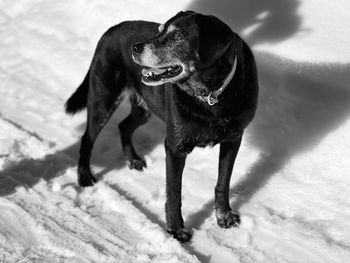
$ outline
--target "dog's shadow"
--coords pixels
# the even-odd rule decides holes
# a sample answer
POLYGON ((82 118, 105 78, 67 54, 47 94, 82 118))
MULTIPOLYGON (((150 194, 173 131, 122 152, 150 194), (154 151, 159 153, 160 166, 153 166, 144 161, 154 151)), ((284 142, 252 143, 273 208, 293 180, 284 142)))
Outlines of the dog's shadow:
POLYGON ((341 125, 350 116, 350 90, 347 84, 350 80, 350 65, 332 64, 319 65, 305 64, 299 65, 297 69, 288 68, 286 72, 280 72, 276 75, 276 68, 272 67, 264 71, 263 63, 275 63, 275 67, 284 63, 276 58, 264 55, 263 57, 258 57, 261 83, 260 102, 255 120, 248 131, 248 140, 255 146, 259 147, 263 153, 259 161, 255 163, 242 181, 238 183, 232 188, 232 192, 238 194, 239 198, 233 203, 233 207, 237 209, 245 202, 249 200, 256 190, 262 187, 271 176, 278 171, 295 155, 311 149, 319 144, 326 135, 341 125))
MULTIPOLYGON (((79 157, 80 140, 64 149, 39 159, 26 158, 16 162, 12 162, 6 165, 4 169, 0 171, 0 196, 4 196, 13 193, 17 186, 24 186, 28 188, 32 187, 42 179, 48 181, 64 173, 66 169, 77 165, 79 157)), ((97 138, 93 151, 91 161, 91 165, 100 169, 95 175, 98 180, 108 172, 114 169, 118 170, 126 165, 124 156, 121 145, 118 124, 130 113, 130 105, 125 101, 119 108, 97 138)), ((159 144, 163 143, 165 126, 160 120, 154 117, 145 125, 137 130, 134 137, 136 151, 142 156, 145 156, 159 144)), ((76 128, 78 134, 83 134, 87 124, 83 123, 76 128)), ((85 111, 79 114, 86 114, 85 111)))

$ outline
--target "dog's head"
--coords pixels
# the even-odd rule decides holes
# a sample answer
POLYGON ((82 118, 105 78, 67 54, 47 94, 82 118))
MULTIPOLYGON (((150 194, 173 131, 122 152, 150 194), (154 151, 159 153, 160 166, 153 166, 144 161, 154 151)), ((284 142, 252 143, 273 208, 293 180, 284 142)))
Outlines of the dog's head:
POLYGON ((132 56, 135 62, 144 67, 142 71, 142 82, 147 85, 154 86, 160 85, 168 82, 175 83, 185 83, 194 79, 198 82, 206 83, 210 74, 210 68, 215 64, 218 59, 222 57, 232 42, 233 37, 233 33, 229 27, 221 21, 215 17, 202 15, 191 11, 180 12, 165 23, 159 26, 159 33, 153 38, 141 43, 138 43, 132 46, 132 56))

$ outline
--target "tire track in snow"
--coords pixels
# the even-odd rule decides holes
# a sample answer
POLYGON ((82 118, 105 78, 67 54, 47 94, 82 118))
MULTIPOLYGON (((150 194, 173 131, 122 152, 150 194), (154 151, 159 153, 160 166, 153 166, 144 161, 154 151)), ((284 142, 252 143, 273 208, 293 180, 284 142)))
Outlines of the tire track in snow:
POLYGON ((12 195, 5 198, 16 205, 16 213, 24 213, 27 222, 31 222, 29 228, 35 238, 35 246, 22 250, 17 248, 17 255, 11 256, 19 259, 24 252, 45 261, 47 252, 58 255, 62 262, 162 262, 166 261, 175 262, 198 262, 195 257, 190 255, 174 240, 166 235, 160 227, 152 223, 129 202, 106 185, 102 183, 93 188, 84 190, 79 194, 71 184, 67 186, 59 193, 51 190, 46 181, 42 180, 32 189, 19 189, 12 195), (34 232, 35 226, 39 226, 43 230, 34 232), (66 260, 65 255, 71 255, 70 260, 66 260), (40 242, 43 237, 47 241, 44 243, 40 242), (46 253, 39 253, 43 249, 46 253))
POLYGON ((4 121, 12 125, 19 130, 27 134, 28 136, 33 137, 39 141, 39 142, 48 144, 50 147, 54 147, 55 145, 55 143, 47 140, 42 137, 36 133, 29 130, 25 128, 21 125, 20 124, 5 117, 4 117, 2 113, 0 111, 0 118, 4 121))
MULTIPOLYGON (((63 215, 55 211, 48 212, 47 209, 40 204, 36 203, 31 192, 30 196, 26 196, 24 201, 23 197, 19 196, 9 200, 15 203, 27 213, 27 217, 31 218, 33 221, 44 229, 44 233, 39 233, 37 238, 40 239, 44 236, 49 242, 45 244, 41 243, 40 240, 36 240, 37 245, 29 248, 35 251, 43 247, 48 250, 54 253, 65 255, 69 250, 70 254, 76 254, 78 258, 70 258, 72 260, 81 258, 88 262, 92 262, 98 258, 106 262, 111 262, 112 255, 110 258, 96 245, 92 242, 87 241, 85 238, 79 236, 78 228, 77 230, 71 225, 77 222, 72 221, 70 217, 66 215, 65 216, 64 220, 62 220, 63 215)), ((86 230, 85 226, 78 225, 81 231, 86 230)), ((46 259, 45 253, 40 256, 43 261, 46 259)), ((31 231, 34 236, 36 231, 31 231)))

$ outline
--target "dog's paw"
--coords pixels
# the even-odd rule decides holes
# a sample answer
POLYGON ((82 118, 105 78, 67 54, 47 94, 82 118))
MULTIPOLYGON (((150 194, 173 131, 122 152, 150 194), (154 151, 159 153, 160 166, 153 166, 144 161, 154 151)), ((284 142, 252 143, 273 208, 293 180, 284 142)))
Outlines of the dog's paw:
POLYGON ((141 159, 135 159, 127 161, 128 166, 130 169, 134 169, 139 171, 143 171, 144 168, 147 168, 146 162, 141 159))
POLYGON ((216 210, 216 213, 217 223, 221 228, 225 228, 238 227, 240 223, 240 217, 238 214, 231 210, 223 212, 224 211, 216 210))
POLYGON ((80 173, 79 172, 78 179, 78 184, 82 187, 89 187, 94 185, 97 181, 93 175, 92 176, 91 172, 90 172, 82 174, 80 173))
POLYGON ((177 230, 168 230, 166 231, 174 237, 174 238, 183 243, 183 242, 187 242, 191 239, 192 235, 186 228, 181 228, 177 230))

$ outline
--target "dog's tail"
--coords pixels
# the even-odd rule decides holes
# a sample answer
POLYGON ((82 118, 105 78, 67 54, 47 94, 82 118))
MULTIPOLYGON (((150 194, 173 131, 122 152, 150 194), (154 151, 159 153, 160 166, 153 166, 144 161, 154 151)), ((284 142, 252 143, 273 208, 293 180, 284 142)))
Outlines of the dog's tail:
POLYGON ((65 105, 65 109, 66 113, 71 114, 73 115, 79 111, 83 110, 87 105, 87 99, 89 87, 89 72, 88 72, 80 86, 77 89, 71 96, 67 101, 65 105))

